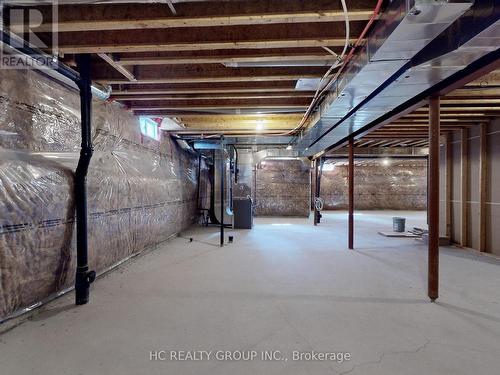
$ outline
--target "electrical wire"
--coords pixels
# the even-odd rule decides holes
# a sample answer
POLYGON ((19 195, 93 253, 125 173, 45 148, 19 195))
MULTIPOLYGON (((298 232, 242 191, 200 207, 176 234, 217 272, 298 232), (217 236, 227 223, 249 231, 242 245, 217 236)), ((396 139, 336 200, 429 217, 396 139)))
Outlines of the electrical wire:
POLYGON ((331 54, 335 57, 338 58, 337 52, 336 54, 333 50, 332 50, 329 48, 325 46, 322 46, 322 48, 331 54))
MULTIPOLYGON (((347 64, 352 58, 356 50, 361 44, 366 34, 375 20, 376 20, 381 10, 383 0, 378 0, 371 17, 354 45, 349 52, 345 59, 343 58, 347 49, 349 37, 348 35, 349 29, 349 22, 346 15, 346 43, 343 52, 340 57, 343 61, 339 69, 332 78, 321 91, 319 94, 315 95, 311 103, 298 126, 288 132, 280 135, 289 135, 294 133, 301 129, 304 125, 316 103, 331 86, 338 78, 347 64)), ((341 0, 343 8, 345 14, 347 14, 347 8, 345 5, 345 0, 341 0)), ((331 67, 329 71, 333 70, 331 67)))
MULTIPOLYGON (((298 126, 288 132, 282 135, 288 135, 292 134, 301 129, 321 94, 324 92, 319 93, 323 86, 324 82, 329 76, 332 71, 340 65, 346 53, 349 46, 350 30, 350 26, 348 13, 347 6, 345 0, 341 0, 342 7, 344 15, 345 27, 345 41, 343 49, 341 54, 337 58, 337 59, 319 81, 318 86, 311 102, 300 122, 298 126)), ((329 48, 323 47, 326 51, 333 52, 329 48)), ((332 81, 330 79, 329 83, 332 81)))
MULTIPOLYGON (((347 64, 352 58, 356 50, 361 44, 366 34, 375 20, 376 20, 380 12, 384 0, 378 0, 371 17, 355 43, 345 58, 344 57, 349 46, 350 32, 348 13, 345 0, 341 0, 345 21, 345 27, 346 31, 345 36, 345 41, 343 50, 340 56, 339 56, 329 48, 324 46, 322 48, 339 59, 334 63, 320 81, 318 87, 311 103, 298 126, 288 132, 282 133, 266 133, 266 135, 279 136, 287 136, 295 133, 303 127, 316 103, 338 78, 347 64), (321 89, 323 82, 336 67, 339 67, 339 69, 326 85, 323 89, 321 89)), ((218 136, 214 134, 205 136, 205 138, 210 138, 218 136)))

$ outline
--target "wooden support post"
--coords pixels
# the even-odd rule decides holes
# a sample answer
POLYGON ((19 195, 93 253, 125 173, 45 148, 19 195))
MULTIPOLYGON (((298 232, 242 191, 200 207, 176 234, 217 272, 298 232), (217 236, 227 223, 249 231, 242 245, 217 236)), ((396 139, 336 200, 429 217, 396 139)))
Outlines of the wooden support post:
POLYGON ((439 274, 439 175, 440 133, 440 101, 438 96, 429 98, 429 151, 428 168, 429 172, 428 201, 429 225, 428 258, 428 296, 433 302, 438 298, 439 274))
POLYGON ((468 137, 469 133, 467 128, 463 128, 461 131, 461 247, 467 247, 468 241, 468 207, 469 185, 469 180, 468 176, 469 170, 468 163, 469 165, 468 156, 468 137))
POLYGON ((452 204, 453 168, 453 161, 452 138, 452 134, 447 132, 446 137, 446 179, 445 196, 446 218, 446 222, 445 235, 451 239, 453 234, 452 217, 452 204))
POLYGON ((487 223, 486 202, 488 194, 487 185, 488 161, 487 163, 488 155, 487 134, 488 128, 488 124, 486 123, 480 126, 480 188, 480 216, 479 239, 479 251, 483 252, 487 251, 486 239, 487 233, 487 223))
POLYGON ((348 162, 348 248, 353 250, 354 246, 354 141, 352 137, 349 141, 348 162))

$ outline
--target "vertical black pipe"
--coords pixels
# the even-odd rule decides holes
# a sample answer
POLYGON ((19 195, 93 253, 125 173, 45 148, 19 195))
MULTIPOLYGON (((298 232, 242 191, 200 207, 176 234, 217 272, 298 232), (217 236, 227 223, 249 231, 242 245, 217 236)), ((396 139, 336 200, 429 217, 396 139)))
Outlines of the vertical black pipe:
POLYGON ((224 136, 220 136, 220 155, 221 161, 220 170, 221 198, 220 196, 221 202, 220 201, 221 206, 220 231, 220 246, 223 247, 224 245, 224 204, 225 192, 224 188, 225 180, 224 176, 225 172, 224 148, 224 136))
POLYGON ((316 207, 316 200, 319 196, 318 191, 318 184, 319 170, 319 166, 320 164, 319 159, 315 159, 314 164, 314 189, 315 187, 314 194, 314 198, 313 202, 314 206, 314 223, 315 227, 319 222, 318 217, 318 211, 316 207))
POLYGON ((80 157, 75 174, 76 227, 77 231, 77 265, 75 283, 75 303, 80 306, 89 302, 89 288, 95 277, 95 272, 89 272, 88 261, 88 238, 87 215, 87 195, 86 180, 88 169, 93 152, 91 133, 91 118, 92 104, 91 81, 91 58, 89 54, 85 54, 77 57, 77 63, 79 68, 80 76, 78 84, 80 90, 81 106, 81 134, 82 140, 80 157))

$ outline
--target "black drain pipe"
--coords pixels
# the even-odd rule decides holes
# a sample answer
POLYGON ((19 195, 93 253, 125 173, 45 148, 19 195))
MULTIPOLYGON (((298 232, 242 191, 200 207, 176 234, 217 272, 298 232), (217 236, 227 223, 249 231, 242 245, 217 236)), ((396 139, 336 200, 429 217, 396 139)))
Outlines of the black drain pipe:
POLYGON ((76 83, 80 91, 81 105, 81 126, 82 140, 80 157, 75 174, 74 190, 76 203, 77 237, 77 267, 75 281, 75 299, 78 306, 89 302, 89 286, 95 279, 96 275, 95 271, 88 271, 88 240, 87 217, 87 201, 86 178, 93 151, 91 137, 91 111, 92 105, 91 58, 90 54, 77 55, 77 63, 79 70, 79 74, 65 65, 50 59, 40 59, 40 56, 48 56, 41 51, 32 47, 22 39, 2 29, 2 42, 9 46, 21 54, 42 61, 45 67, 57 72, 76 83))
POLYGON ((80 78, 77 82, 80 90, 81 114, 81 133, 82 139, 80 156, 75 175, 76 226, 77 230, 77 265, 75 283, 75 301, 76 305, 83 305, 88 303, 89 299, 89 291, 90 285, 95 279, 95 271, 89 271, 88 260, 88 234, 87 201, 87 192, 86 179, 89 166, 93 151, 91 135, 91 120, 92 104, 91 81, 91 54, 77 55, 77 63, 80 74, 80 78))

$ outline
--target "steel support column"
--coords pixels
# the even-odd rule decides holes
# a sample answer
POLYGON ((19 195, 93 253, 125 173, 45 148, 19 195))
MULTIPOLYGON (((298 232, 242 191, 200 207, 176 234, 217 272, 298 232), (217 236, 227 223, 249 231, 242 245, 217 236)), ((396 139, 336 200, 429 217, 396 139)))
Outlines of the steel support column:
POLYGON ((223 247, 224 245, 224 217, 225 209, 224 211, 225 183, 225 172, 224 149, 224 136, 220 136, 220 155, 221 159, 220 172, 221 195, 220 198, 221 199, 220 206, 221 204, 220 212, 221 216, 220 221, 220 246, 223 247))
POLYGON ((315 159, 314 164, 315 173, 314 174, 314 198, 313 202, 314 212, 314 225, 316 226, 319 222, 319 213, 317 209, 316 208, 316 200, 319 196, 319 186, 318 188, 319 177, 320 159, 315 159))
POLYGON ((438 96, 434 96, 429 99, 429 154, 428 169, 429 173, 428 184, 428 205, 429 227, 428 254, 428 296, 433 302, 438 298, 439 276, 439 174, 440 136, 440 100, 438 96))
POLYGON ((353 250, 354 246, 354 139, 350 137, 349 141, 348 152, 348 248, 353 250))
POLYGON ((89 271, 88 262, 88 242, 87 193, 86 180, 88 169, 93 152, 91 133, 91 120, 92 104, 91 81, 91 56, 88 54, 77 56, 77 62, 80 73, 80 78, 78 84, 80 90, 81 108, 81 136, 82 140, 80 157, 75 174, 76 225, 77 235, 77 265, 75 281, 75 301, 76 305, 82 305, 88 303, 89 299, 89 292, 90 284, 95 280, 95 271, 89 271))

